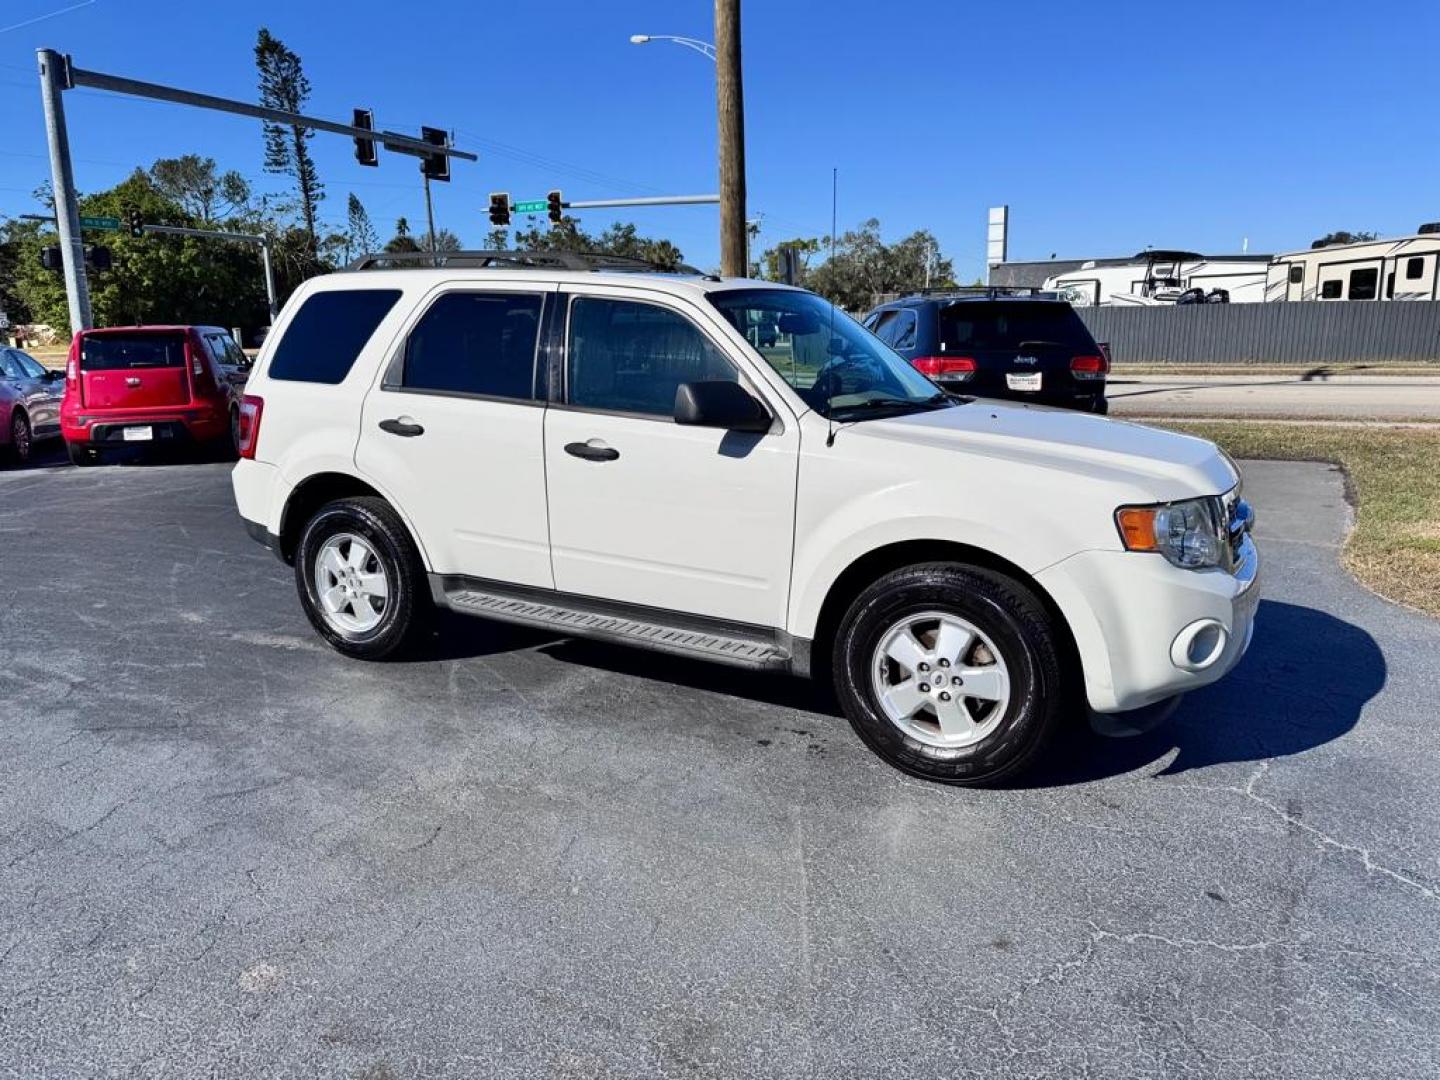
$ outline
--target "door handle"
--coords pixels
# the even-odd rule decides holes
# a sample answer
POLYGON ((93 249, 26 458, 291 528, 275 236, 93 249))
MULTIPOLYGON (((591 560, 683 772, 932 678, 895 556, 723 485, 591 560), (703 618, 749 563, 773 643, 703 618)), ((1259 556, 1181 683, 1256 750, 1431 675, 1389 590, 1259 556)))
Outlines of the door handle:
POLYGON ((388 433, 403 437, 414 437, 422 435, 424 431, 423 426, 408 418, 403 417, 381 420, 379 424, 380 429, 388 433))
POLYGON ((620 456, 619 451, 604 445, 597 440, 592 442, 574 442, 566 444, 564 448, 568 454, 587 460, 604 462, 616 460, 620 456))

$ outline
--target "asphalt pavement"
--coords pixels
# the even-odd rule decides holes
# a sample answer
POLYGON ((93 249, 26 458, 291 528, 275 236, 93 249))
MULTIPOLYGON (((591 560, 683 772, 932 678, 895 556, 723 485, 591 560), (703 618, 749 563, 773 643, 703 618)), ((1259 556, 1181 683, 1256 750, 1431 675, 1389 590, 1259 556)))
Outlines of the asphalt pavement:
POLYGON ((1225 682, 1190 696, 1167 726, 1127 741, 1078 735, 1023 784, 1000 792, 949 789, 906 778, 877 760, 806 683, 457 620, 422 661, 370 665, 322 647, 299 611, 290 571, 243 535, 222 465, 0 471, 0 1077, 987 1077, 1409 1078, 1440 1075, 1440 767, 1435 750, 1440 623, 1375 598, 1336 563, 1346 512, 1340 475, 1322 464, 1246 464, 1265 559, 1265 596, 1251 653, 1225 682))
POLYGON ((1170 417, 1291 417, 1299 419, 1327 419, 1403 421, 1440 421, 1440 376, 1328 376, 1321 370, 1293 374, 1192 376, 1178 369, 1167 375, 1117 375, 1106 384, 1111 415, 1170 417))

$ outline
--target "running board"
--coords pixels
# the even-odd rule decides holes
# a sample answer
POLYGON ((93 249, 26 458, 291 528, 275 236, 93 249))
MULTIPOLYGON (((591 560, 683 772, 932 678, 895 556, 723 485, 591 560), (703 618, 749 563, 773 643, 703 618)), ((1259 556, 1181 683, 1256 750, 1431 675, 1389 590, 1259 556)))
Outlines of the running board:
MULTIPOLYGON (((460 578, 431 575, 431 590, 437 604, 459 613, 554 631, 570 636, 593 638, 752 669, 790 671, 797 669, 791 645, 796 643, 783 631, 721 623, 684 614, 537 589, 460 578)), ((808 662, 808 649, 801 649, 802 657, 808 662)))

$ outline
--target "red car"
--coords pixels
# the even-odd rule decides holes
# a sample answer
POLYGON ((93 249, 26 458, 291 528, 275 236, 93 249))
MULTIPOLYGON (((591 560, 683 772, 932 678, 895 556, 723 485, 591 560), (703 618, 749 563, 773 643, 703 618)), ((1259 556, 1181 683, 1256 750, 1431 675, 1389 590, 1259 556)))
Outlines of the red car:
POLYGON ((107 450, 164 446, 219 450, 233 457, 237 441, 241 393, 251 362, 223 328, 203 326, 136 326, 86 330, 75 334, 67 362, 60 428, 72 462, 78 465, 96 464, 107 450))

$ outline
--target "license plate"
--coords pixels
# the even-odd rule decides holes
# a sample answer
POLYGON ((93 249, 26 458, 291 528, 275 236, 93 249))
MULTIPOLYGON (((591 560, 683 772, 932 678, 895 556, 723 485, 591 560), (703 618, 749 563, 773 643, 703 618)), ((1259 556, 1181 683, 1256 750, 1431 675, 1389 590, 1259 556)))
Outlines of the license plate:
POLYGON ((135 426, 122 428, 122 440, 127 442, 134 441, 151 441, 153 438, 153 430, 151 426, 135 426))
POLYGON ((1016 391, 1039 391, 1042 387, 1042 372, 1032 373, 1007 373, 1006 378, 1008 389, 1016 391))

